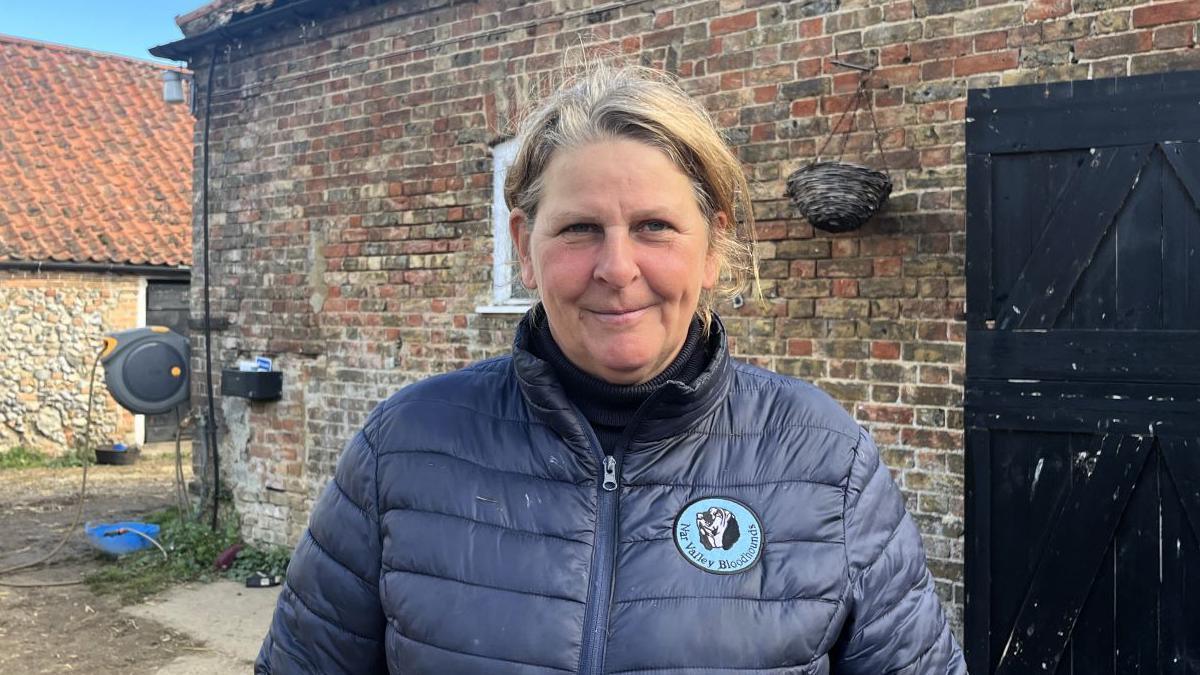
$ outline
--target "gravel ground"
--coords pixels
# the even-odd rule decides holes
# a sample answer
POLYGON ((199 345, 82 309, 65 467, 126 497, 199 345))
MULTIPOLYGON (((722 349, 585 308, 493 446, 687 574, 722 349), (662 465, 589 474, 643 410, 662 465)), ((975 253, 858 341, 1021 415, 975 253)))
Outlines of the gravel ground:
MULTIPOLYGON (((205 650, 191 638, 149 619, 136 618, 120 612, 116 598, 95 595, 82 585, 57 587, 13 588, 0 586, 0 673, 10 674, 71 672, 149 674, 180 656, 205 650)), ((81 468, 4 470, 0 471, 0 520, 4 525, 0 546, 0 568, 36 560, 55 546, 76 514, 81 468)), ((88 493, 82 521, 111 521, 133 519, 175 504, 173 456, 149 455, 131 467, 91 466, 88 473, 88 493)), ((0 581, 19 583, 75 580, 106 562, 85 541, 81 525, 50 565, 0 577, 0 581)), ((189 462, 185 460, 186 478, 190 478, 189 462)))

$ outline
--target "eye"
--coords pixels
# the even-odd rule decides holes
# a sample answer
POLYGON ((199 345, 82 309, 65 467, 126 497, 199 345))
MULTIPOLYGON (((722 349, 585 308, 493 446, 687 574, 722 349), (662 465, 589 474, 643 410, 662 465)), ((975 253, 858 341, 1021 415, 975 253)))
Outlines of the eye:
POLYGON ((573 223, 568 225, 567 225, 560 230, 560 234, 586 234, 595 232, 599 229, 595 224, 587 223, 573 223))
POLYGON ((644 232, 657 234, 658 233, 665 233, 674 229, 673 226, 666 222, 661 220, 651 220, 640 223, 639 228, 644 232))

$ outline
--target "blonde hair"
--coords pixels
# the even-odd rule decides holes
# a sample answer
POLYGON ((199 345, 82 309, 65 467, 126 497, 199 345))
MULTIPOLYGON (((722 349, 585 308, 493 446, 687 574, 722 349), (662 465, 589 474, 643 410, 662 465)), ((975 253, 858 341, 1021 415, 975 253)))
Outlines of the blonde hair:
POLYGON ((712 291, 702 293, 697 311, 707 332, 718 297, 731 298, 752 289, 759 295, 759 280, 754 248, 754 224, 748 185, 738 159, 724 141, 707 111, 685 93, 668 74, 647 67, 591 62, 565 78, 559 87, 525 115, 517 127, 518 151, 505 179, 504 198, 510 211, 520 208, 528 217, 528 227, 533 227, 544 184, 544 173, 556 150, 577 148, 593 142, 621 138, 634 140, 663 151, 690 180, 697 204, 709 227, 709 244, 720 264, 720 278, 712 291), (728 226, 718 227, 717 213, 726 213, 728 226))

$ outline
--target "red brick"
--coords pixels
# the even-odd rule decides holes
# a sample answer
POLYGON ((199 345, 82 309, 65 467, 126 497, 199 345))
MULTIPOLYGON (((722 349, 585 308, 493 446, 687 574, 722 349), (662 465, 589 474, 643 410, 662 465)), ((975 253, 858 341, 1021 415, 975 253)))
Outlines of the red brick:
POLYGON ((951 150, 947 147, 937 147, 935 148, 925 148, 920 151, 920 160, 922 168, 932 168, 946 166, 950 164, 951 160, 951 150))
POLYGON ((834 239, 831 243, 831 256, 835 258, 844 258, 854 256, 858 254, 858 240, 855 238, 840 238, 834 239))
POLYGON ((815 267, 816 269, 815 260, 795 260, 790 263, 789 269, 791 277, 800 278, 813 278, 816 276, 815 267))
POLYGON ((913 65, 898 66, 877 68, 872 79, 872 86, 897 86, 915 83, 919 81, 920 71, 919 66, 913 65))
POLYGON ((933 61, 922 64, 921 71, 922 80, 938 80, 947 78, 953 75, 953 70, 954 62, 950 60, 943 60, 939 61, 933 61))
POLYGON ((787 354, 790 356, 811 356, 813 353, 813 340, 792 338, 787 340, 787 354))
POLYGON ((1064 16, 1072 11, 1072 5, 1071 0, 1032 0, 1027 7, 1025 11, 1025 19, 1029 22, 1034 22, 1064 16))
POLYGON ((906 64, 911 61, 910 48, 907 44, 887 45, 880 49, 880 65, 884 66, 902 64, 906 64))
POLYGON ((958 58, 954 60, 954 75, 959 77, 988 72, 994 72, 1017 68, 1019 54, 1017 50, 1009 50, 1002 52, 998 52, 958 58))
POLYGON ((1132 18, 1134 27, 1145 27, 1200 19, 1200 3, 1195 0, 1182 0, 1178 2, 1152 5, 1138 8, 1133 10, 1132 18))
POLYGON ((870 259, 854 258, 846 259, 829 259, 817 261, 817 273, 819 277, 834 277, 839 278, 868 277, 872 275, 873 261, 870 259))
POLYGON ((821 36, 824 31, 824 19, 820 17, 816 17, 800 22, 798 29, 799 37, 804 38, 811 38, 821 36))
POLYGON ((899 342, 891 341, 873 341, 871 344, 871 354, 872 358, 886 360, 895 360, 900 358, 901 350, 901 346, 899 342))
POLYGON ((964 56, 971 53, 972 41, 970 37, 952 37, 914 43, 911 47, 912 62, 917 63, 929 60, 964 56))
POLYGON ((723 17, 714 19, 709 23, 709 30, 710 36, 718 36, 730 33, 747 30, 757 26, 757 12, 751 11, 727 17, 723 17))
POLYGON ((878 108, 884 108, 902 105, 904 102, 904 89, 899 87, 874 92, 874 105, 878 108))
POLYGON ((835 74, 832 78, 832 91, 836 94, 852 93, 858 89, 861 82, 861 78, 859 74, 855 72, 845 73, 835 74))
POLYGON ((992 32, 976 35, 974 39, 974 52, 984 52, 1000 50, 1007 46, 1008 38, 1008 31, 996 31, 992 32))
POLYGON ((842 94, 823 97, 821 100, 821 109, 824 114, 828 114, 839 113, 850 108, 853 103, 855 98, 853 94, 842 94))
POLYGON ((858 284, 857 280, 851 279, 834 279, 833 284, 833 295, 836 297, 858 297, 858 284))
POLYGON ((1169 26, 1155 30, 1153 34, 1153 48, 1158 49, 1168 49, 1186 47, 1192 47, 1196 44, 1194 36, 1195 31, 1192 24, 1169 26))
POLYGON ((820 75, 822 71, 822 63, 823 59, 819 58, 807 59, 795 62, 796 76, 798 79, 811 78, 820 75))
POLYGON ((766 103, 775 100, 778 93, 778 85, 773 84, 771 85, 756 87, 754 90, 754 99, 757 104, 766 103))
POLYGON ((755 232, 756 238, 760 241, 778 240, 787 238, 787 223, 782 221, 755 221, 755 232))
POLYGON ((875 258, 873 266, 875 276, 884 277, 888 277, 899 276, 902 266, 902 262, 900 258, 896 257, 890 257, 886 258, 875 258))
POLYGON ((758 124, 751 128, 751 142, 763 142, 775 140, 775 126, 771 123, 758 124))
POLYGON ((860 421, 908 425, 913 423, 914 410, 910 407, 898 405, 860 404, 856 408, 856 418, 860 421))
POLYGON ((962 448, 962 431, 906 428, 901 431, 901 439, 904 444, 916 447, 922 447, 947 450, 956 450, 962 448))
POLYGON ((913 6, 911 0, 903 0, 898 2, 892 2, 884 6, 884 19, 889 22, 909 20, 913 17, 913 6))
POLYGON ((1133 33, 1129 33, 1079 40, 1076 44, 1076 54, 1078 58, 1094 59, 1149 51, 1153 46, 1152 32, 1147 30, 1133 33))

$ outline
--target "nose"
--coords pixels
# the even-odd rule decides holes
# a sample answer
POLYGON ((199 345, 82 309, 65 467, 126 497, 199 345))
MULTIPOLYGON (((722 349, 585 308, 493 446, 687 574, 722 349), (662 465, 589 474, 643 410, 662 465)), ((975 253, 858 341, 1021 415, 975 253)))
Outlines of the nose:
POLYGON ((605 232, 594 270, 595 279, 615 288, 623 288, 631 284, 641 275, 635 255, 635 245, 627 232, 619 228, 613 228, 605 232))

